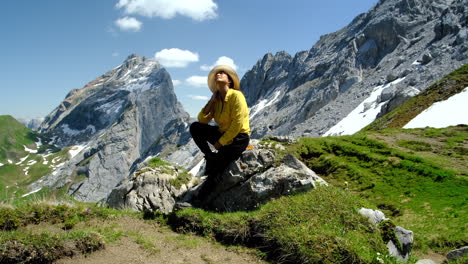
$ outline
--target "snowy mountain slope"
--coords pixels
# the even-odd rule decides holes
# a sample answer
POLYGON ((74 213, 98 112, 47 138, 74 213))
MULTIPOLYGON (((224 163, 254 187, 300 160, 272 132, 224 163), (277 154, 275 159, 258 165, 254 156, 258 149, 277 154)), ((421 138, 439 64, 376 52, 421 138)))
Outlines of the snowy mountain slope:
POLYGON ((466 64, 445 76, 427 88, 419 94, 413 97, 392 111, 380 117, 363 129, 366 130, 379 130, 387 128, 404 128, 408 123, 417 122, 411 120, 421 120, 418 126, 433 126, 437 127, 447 125, 451 125, 466 124, 466 92, 466 88, 468 85, 468 64, 466 64))
POLYGON ((421 128, 429 126, 429 127, 440 128, 462 124, 468 125, 468 115, 465 113, 468 113, 468 86, 460 93, 455 95, 444 101, 434 103, 433 105, 421 113, 404 126, 403 128, 421 128))

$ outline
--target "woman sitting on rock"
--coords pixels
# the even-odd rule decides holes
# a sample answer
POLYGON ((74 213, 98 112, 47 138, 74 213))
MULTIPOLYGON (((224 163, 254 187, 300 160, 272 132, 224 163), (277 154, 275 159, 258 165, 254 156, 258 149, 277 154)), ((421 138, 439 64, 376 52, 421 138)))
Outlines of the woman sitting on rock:
POLYGON ((249 123, 249 110, 244 96, 240 89, 240 85, 238 76, 234 69, 226 65, 218 65, 212 69, 208 76, 208 85, 213 94, 211 98, 198 115, 198 122, 191 123, 190 132, 196 144, 205 155, 206 164, 205 174, 209 176, 202 189, 200 194, 205 195, 210 191, 218 175, 228 166, 230 162, 240 157, 242 153, 247 147, 249 143, 250 128, 249 123), (213 152, 209 147, 208 143, 213 145, 217 152, 213 152), (217 124, 217 126, 207 124, 213 119, 217 124))

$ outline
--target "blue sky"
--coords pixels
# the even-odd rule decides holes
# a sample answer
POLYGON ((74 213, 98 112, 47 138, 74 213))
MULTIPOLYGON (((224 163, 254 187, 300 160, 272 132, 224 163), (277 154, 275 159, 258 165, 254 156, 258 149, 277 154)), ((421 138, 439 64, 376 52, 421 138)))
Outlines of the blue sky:
POLYGON ((0 12, 0 91, 0 115, 8 114, 18 118, 30 118, 43 117, 57 107, 71 89, 80 88, 97 77, 121 64, 127 56, 133 53, 150 58, 158 57, 176 82, 175 91, 179 100, 192 116, 205 104, 210 93, 207 86, 199 83, 208 73, 207 69, 219 60, 230 62, 236 66, 240 77, 267 53, 275 53, 283 50, 293 55, 297 52, 310 49, 320 36, 338 30, 350 23, 355 16, 370 9, 378 0, 329 0, 325 1, 299 0, 282 1, 276 0, 171 0, 89 0, 71 1, 49 0, 16 0, 3 2, 0 12), (175 53, 181 61, 173 62, 175 53))

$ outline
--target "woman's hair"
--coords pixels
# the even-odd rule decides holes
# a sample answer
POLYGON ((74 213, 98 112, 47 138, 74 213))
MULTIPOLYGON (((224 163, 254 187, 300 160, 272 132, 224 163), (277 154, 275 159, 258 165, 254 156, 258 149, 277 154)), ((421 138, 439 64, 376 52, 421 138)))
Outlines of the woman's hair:
POLYGON ((230 75, 229 74, 225 74, 228 76, 228 80, 230 81, 229 88, 234 88, 234 82, 230 75))

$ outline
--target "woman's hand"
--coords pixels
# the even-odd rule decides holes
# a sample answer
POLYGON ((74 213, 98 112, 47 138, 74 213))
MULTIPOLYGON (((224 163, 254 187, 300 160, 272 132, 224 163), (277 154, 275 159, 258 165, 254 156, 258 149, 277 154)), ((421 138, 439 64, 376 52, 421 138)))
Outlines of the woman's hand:
POLYGON ((203 112, 206 115, 211 112, 212 113, 214 113, 214 106, 216 101, 220 100, 220 95, 218 91, 216 91, 212 96, 208 102, 205 106, 203 112))

